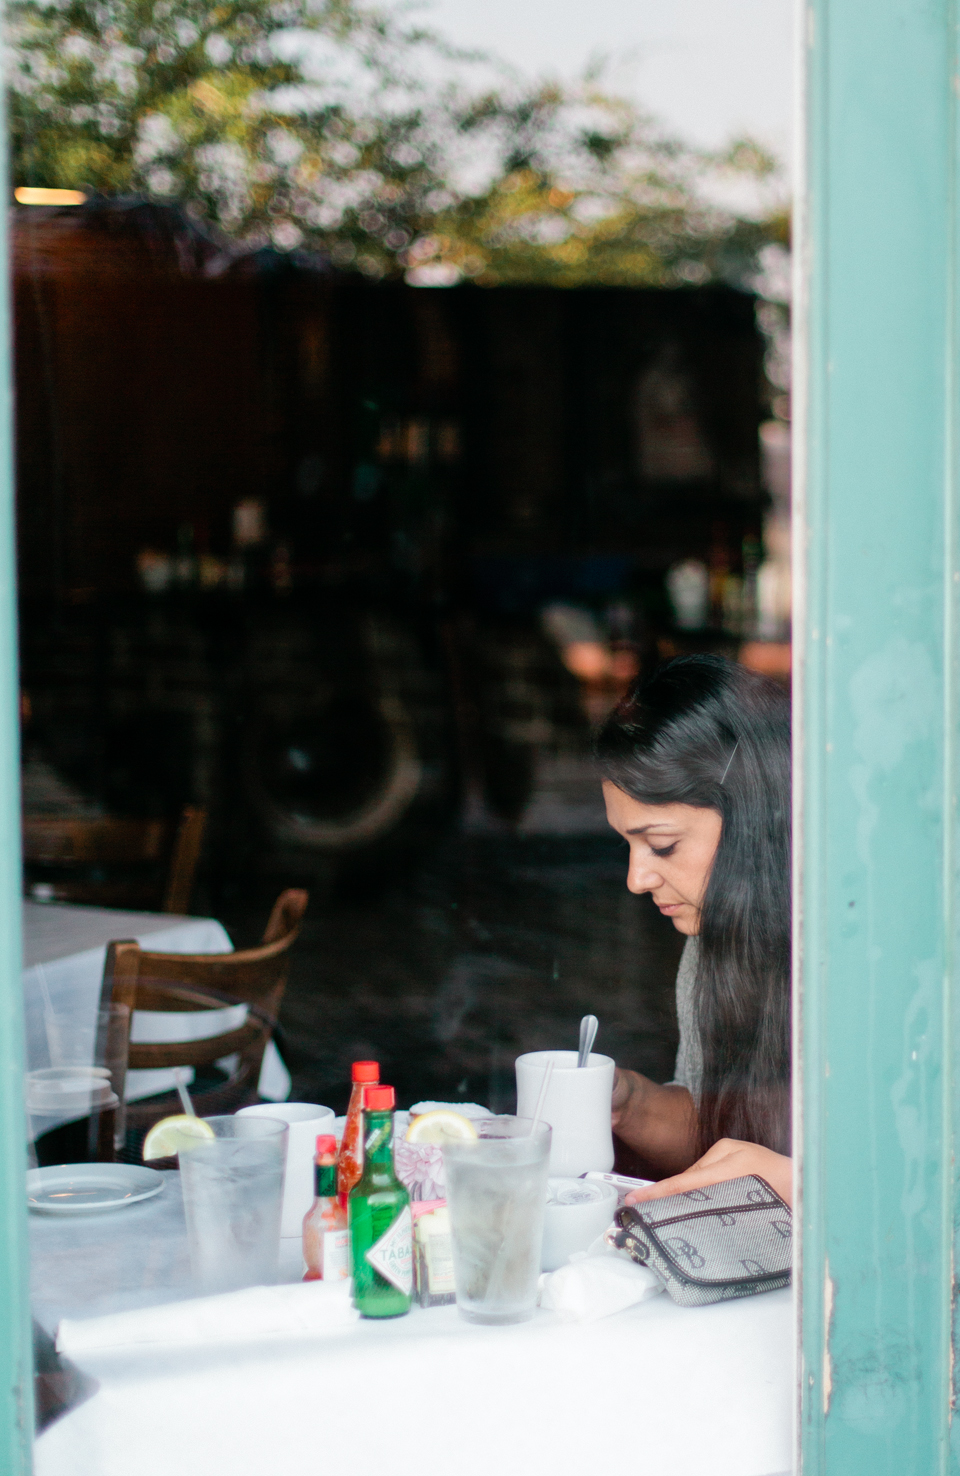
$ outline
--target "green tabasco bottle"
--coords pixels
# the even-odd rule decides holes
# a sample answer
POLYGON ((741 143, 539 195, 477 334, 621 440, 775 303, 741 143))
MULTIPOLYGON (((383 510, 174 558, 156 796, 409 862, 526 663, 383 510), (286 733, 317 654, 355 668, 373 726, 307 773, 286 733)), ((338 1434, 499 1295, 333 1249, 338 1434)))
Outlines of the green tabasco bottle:
POLYGON ((412 1255, 412 1227, 409 1194, 395 1175, 393 1164, 393 1132, 394 1088, 387 1086, 366 1086, 364 1100, 364 1166, 362 1176, 350 1192, 348 1204, 352 1253, 354 1306, 367 1318, 391 1317, 407 1313, 411 1307, 413 1278, 412 1255))

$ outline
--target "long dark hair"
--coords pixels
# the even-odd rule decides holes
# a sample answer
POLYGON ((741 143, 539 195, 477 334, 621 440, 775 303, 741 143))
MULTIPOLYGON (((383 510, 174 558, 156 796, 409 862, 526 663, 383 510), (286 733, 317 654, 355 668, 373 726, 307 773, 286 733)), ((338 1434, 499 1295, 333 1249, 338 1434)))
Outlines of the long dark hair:
POLYGON ((596 752, 603 774, 628 795, 648 805, 679 803, 716 810, 722 818, 722 832, 701 909, 699 961, 694 993, 703 1064, 699 1117, 700 1152, 722 1136, 752 1141, 781 1152, 790 1151, 790 707, 788 695, 774 683, 716 656, 702 655, 675 659, 631 691, 608 718, 597 739, 596 752))

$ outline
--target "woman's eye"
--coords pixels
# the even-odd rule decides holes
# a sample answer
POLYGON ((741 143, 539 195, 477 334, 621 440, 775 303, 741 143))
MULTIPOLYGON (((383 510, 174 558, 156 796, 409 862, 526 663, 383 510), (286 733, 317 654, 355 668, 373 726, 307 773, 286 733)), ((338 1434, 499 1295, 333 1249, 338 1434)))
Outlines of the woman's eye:
POLYGON ((673 853, 676 847, 676 842, 672 842, 669 846, 659 849, 655 847, 651 846, 652 853, 659 858, 668 857, 673 853))

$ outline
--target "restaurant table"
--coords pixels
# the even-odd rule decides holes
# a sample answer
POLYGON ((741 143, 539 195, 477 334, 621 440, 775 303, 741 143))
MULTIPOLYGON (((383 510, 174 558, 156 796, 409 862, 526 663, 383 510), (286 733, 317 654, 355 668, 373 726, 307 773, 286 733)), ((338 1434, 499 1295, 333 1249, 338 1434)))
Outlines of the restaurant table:
MULTIPOLYGON (((27 1070, 42 1068, 50 1064, 45 1019, 47 1009, 75 1018, 78 1024, 91 1024, 99 1003, 107 944, 112 940, 133 939, 153 951, 208 954, 232 951, 233 944, 221 924, 214 919, 105 909, 85 906, 24 901, 23 906, 23 981, 27 1070)), ((245 1004, 219 1010, 187 1013, 135 1012, 130 1037, 136 1042, 192 1039, 239 1027, 246 1015, 245 1004)), ((290 1091, 290 1077, 272 1040, 265 1053, 259 1084, 260 1095, 271 1100, 285 1100, 290 1091)), ((173 1071, 129 1071, 125 1096, 130 1101, 175 1088, 173 1071)), ((192 1081, 192 1068, 186 1068, 185 1081, 192 1081)))
MULTIPOLYGON (((481 1327, 466 1323, 450 1305, 383 1322, 363 1321, 330 1332, 218 1347, 123 1347, 75 1357, 74 1362, 99 1387, 37 1437, 34 1476, 211 1476, 315 1476, 370 1465, 396 1476, 418 1476, 439 1466, 463 1476, 526 1473, 587 1476, 619 1466, 652 1476, 773 1476, 790 1468, 794 1382, 792 1294, 785 1290, 699 1308, 679 1308, 665 1294, 592 1324, 564 1324, 544 1310, 517 1327, 481 1327)), ((83 1317, 186 1298, 192 1290, 178 1173, 168 1172, 163 1193, 150 1200, 103 1214, 30 1217, 34 1316, 52 1335, 61 1317, 83 1317)), ((299 1279, 299 1257, 286 1252, 281 1279, 299 1279)))

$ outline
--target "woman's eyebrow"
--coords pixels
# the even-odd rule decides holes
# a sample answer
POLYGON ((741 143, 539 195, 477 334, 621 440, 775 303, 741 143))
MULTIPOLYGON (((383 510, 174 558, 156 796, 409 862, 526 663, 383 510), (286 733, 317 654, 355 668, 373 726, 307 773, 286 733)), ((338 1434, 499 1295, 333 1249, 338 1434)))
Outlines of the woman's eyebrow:
POLYGON ((667 822, 653 822, 649 825, 627 829, 624 833, 627 835, 642 835, 650 831, 658 832, 662 830, 667 833, 674 832, 678 832, 679 828, 667 822))

